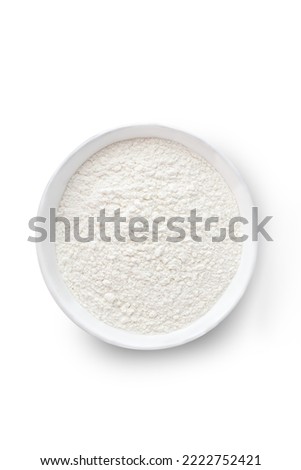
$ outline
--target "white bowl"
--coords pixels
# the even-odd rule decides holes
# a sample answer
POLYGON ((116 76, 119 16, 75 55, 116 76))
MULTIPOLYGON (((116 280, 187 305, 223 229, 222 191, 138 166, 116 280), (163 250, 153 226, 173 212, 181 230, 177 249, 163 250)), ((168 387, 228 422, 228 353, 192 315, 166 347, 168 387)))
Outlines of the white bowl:
MULTIPOLYGON (((251 229, 250 224, 245 226, 245 233, 250 236, 247 241, 243 242, 241 261, 238 269, 230 284, 221 297, 207 313, 185 328, 167 334, 153 335, 142 335, 111 327, 97 319, 80 305, 67 288, 58 269, 55 251, 55 244, 49 241, 49 237, 43 242, 37 243, 37 250, 40 267, 45 281, 48 288, 57 303, 69 318, 82 328, 93 335, 107 342, 118 346, 135 349, 159 349, 177 346, 193 340, 203 335, 219 324, 232 310, 245 292, 255 265, 257 244, 251 241, 251 229)), ((235 195, 241 214, 251 220, 252 201, 248 188, 233 165, 204 142, 196 137, 175 129, 154 125, 141 125, 117 129, 91 138, 75 150, 57 170, 46 187, 39 208, 38 215, 46 218, 45 228, 49 234, 49 209, 58 207, 59 203, 69 179, 73 174, 88 158, 101 149, 113 143, 127 139, 145 137, 153 137, 169 139, 179 142, 204 158, 222 175, 235 195)))

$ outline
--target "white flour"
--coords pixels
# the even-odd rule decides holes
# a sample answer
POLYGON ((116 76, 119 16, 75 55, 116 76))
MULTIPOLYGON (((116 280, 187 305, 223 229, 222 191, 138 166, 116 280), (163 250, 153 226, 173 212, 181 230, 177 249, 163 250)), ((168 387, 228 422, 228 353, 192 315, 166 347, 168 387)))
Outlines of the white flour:
MULTIPOLYGON (((173 331, 184 327, 208 312, 228 286, 239 265, 241 254, 241 245, 226 238, 224 242, 214 243, 209 235, 202 232, 203 242, 191 241, 189 228, 185 240, 177 243, 166 242, 167 234, 175 236, 167 229, 166 224, 159 224, 159 242, 151 242, 151 236, 141 244, 128 239, 124 244, 112 238, 110 243, 100 240, 99 236, 95 241, 80 243, 72 239, 69 243, 64 241, 62 224, 57 224, 57 240, 56 244, 57 262, 65 283, 79 303, 100 320, 114 327, 144 334, 159 334, 173 331)), ((237 204, 233 194, 220 174, 201 157, 179 144, 165 139, 145 138, 124 141, 108 146, 87 160, 71 178, 63 195, 57 214, 72 219, 75 215, 80 217, 81 233, 86 236, 88 216, 98 217, 100 209, 106 208, 106 215, 113 215, 113 210, 121 208, 121 216, 145 216, 149 221, 158 216, 170 217, 175 216, 188 217, 191 209, 197 209, 197 214, 204 217, 219 216, 218 227, 226 227, 231 217, 239 215, 237 204)), ((123 234, 128 235, 128 225, 124 224, 123 234)), ((186 222, 178 226, 189 227, 186 222)))

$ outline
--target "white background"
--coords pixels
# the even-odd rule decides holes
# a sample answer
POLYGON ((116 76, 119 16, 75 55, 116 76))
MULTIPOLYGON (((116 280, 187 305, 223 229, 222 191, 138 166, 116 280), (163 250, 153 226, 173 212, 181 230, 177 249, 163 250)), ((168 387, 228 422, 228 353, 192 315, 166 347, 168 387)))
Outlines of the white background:
POLYGON ((39 456, 104 456, 135 455, 179 457, 185 453, 207 454, 260 453, 264 470, 300 468, 300 331, 301 325, 300 292, 300 168, 301 80, 300 57, 301 35, 301 9, 299 1, 186 0, 118 1, 14 1, 1 2, 0 22, 1 66, 1 310, 1 431, 1 469, 40 469, 39 456), (94 134, 116 127, 136 123, 155 123, 173 126, 196 134, 232 160, 240 170, 249 185, 262 216, 269 214, 275 216, 269 227, 275 242, 260 244, 257 267, 248 291, 235 311, 218 327, 204 338, 177 349, 153 352, 123 350, 100 342, 79 329, 60 310, 50 296, 39 271, 34 244, 28 242, 28 219, 35 215, 41 195, 50 176, 65 157, 80 143, 94 134))

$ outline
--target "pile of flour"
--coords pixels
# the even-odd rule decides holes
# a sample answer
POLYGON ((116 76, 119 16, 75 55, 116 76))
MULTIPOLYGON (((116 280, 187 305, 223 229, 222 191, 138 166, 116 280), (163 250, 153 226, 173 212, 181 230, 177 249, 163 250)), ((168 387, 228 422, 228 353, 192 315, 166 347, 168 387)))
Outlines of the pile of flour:
MULTIPOLYGON (((192 241, 188 227, 186 239, 177 243, 166 242, 168 229, 164 223, 159 225, 159 241, 153 242, 150 235, 142 244, 128 239, 123 243, 112 238, 111 242, 103 242, 99 236, 93 241, 82 244, 71 238, 71 242, 65 242, 63 224, 57 224, 56 252, 59 269, 68 288, 81 305, 101 321, 114 327, 142 334, 159 334, 171 332, 187 326, 208 312, 229 285, 239 266, 241 255, 241 244, 231 241, 228 237, 222 242, 212 243, 212 236, 202 232, 203 242, 192 241)), ((100 209, 106 208, 106 215, 113 215, 115 209, 121 209, 121 215, 128 217, 143 216, 150 221, 159 216, 169 217, 176 216, 188 217, 192 209, 197 209, 197 214, 203 217, 218 216, 220 220, 216 228, 218 234, 219 227, 227 227, 231 217, 238 216, 239 212, 235 198, 222 176, 203 158, 180 144, 169 140, 154 138, 137 138, 112 144, 90 157, 70 179, 59 205, 57 215, 66 217, 70 220, 74 217, 80 217, 81 234, 85 235, 88 231, 88 217, 98 217, 100 209)))

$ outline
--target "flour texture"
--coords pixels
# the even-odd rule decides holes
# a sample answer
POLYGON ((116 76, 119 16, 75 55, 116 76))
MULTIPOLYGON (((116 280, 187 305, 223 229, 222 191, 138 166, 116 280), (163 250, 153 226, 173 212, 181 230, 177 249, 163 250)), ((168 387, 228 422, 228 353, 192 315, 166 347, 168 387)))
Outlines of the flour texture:
MULTIPOLYGON (((118 241, 112 236, 111 242, 104 242, 99 235, 92 241, 81 244, 72 237, 70 243, 64 240, 63 224, 57 224, 56 254, 58 266, 65 283, 79 303, 99 320, 113 327, 146 335, 167 333, 184 328, 208 312, 228 287, 238 268, 241 256, 241 244, 227 238, 222 242, 212 242, 212 234, 202 231, 202 243, 191 239, 188 223, 175 224, 186 228, 187 238, 174 244, 165 240, 168 235, 174 236, 163 222, 158 225, 158 242, 153 242, 150 234, 145 241, 139 243, 128 239, 128 226, 121 227, 121 233, 127 237, 125 242, 118 241)), ((119 209, 124 217, 143 216, 151 221, 158 217, 187 217, 192 209, 196 209, 198 214, 204 218, 219 216, 219 222, 211 229, 218 234, 221 227, 226 227, 232 217, 239 215, 236 199, 222 176, 203 158, 182 145, 173 141, 155 138, 138 138, 119 142, 106 147, 89 158, 69 180, 56 214, 70 219, 80 217, 80 232, 83 237, 88 233, 88 217, 98 218, 100 209, 106 208, 106 215, 113 215, 114 210, 119 209)), ((100 229, 95 221, 95 234, 100 229)), ((109 223, 107 233, 113 235, 109 223)))

